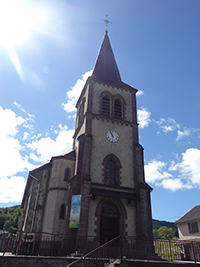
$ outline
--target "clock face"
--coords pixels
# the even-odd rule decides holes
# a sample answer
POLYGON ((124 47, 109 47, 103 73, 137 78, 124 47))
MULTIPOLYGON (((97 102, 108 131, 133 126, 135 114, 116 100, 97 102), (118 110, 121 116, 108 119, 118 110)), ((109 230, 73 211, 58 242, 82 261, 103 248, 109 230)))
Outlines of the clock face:
POLYGON ((118 133, 112 130, 109 130, 106 134, 106 136, 108 140, 109 141, 113 143, 118 141, 119 137, 119 135, 117 134, 118 133))

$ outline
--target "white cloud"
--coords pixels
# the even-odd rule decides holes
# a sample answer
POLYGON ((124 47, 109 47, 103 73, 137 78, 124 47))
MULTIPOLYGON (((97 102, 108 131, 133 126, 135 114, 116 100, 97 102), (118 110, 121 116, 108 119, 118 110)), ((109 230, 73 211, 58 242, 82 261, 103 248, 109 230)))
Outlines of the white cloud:
POLYGON ((175 192, 180 189, 189 189, 193 188, 200 189, 200 150, 196 148, 189 148, 183 153, 180 161, 176 156, 176 159, 171 161, 169 164, 159 161, 154 160, 145 165, 145 176, 147 182, 155 184, 156 186, 160 186, 164 188, 175 192))
POLYGON ((26 181, 24 177, 18 176, 14 176, 11 178, 0 178, 0 201, 1 203, 16 202, 20 202, 22 199, 26 183, 26 181))
POLYGON ((189 148, 191 149, 187 149, 185 153, 182 153, 182 162, 178 164, 177 163, 177 167, 180 171, 180 172, 183 176, 184 177, 191 181, 192 184, 200 186, 200 150, 196 148, 189 148))
POLYGON ((26 114, 29 118, 33 119, 36 117, 33 115, 28 113, 20 104, 15 101, 13 103, 16 107, 17 105, 18 110, 19 109, 26 114))
POLYGON ((158 186, 160 186, 164 188, 164 189, 168 189, 174 192, 180 189, 182 189, 186 187, 181 180, 182 179, 163 179, 165 180, 161 180, 163 181, 159 183, 159 182, 155 184, 158 186))
POLYGON ((31 138, 31 136, 28 132, 24 132, 23 136, 23 140, 27 140, 31 138))
POLYGON ((138 97, 142 95, 144 95, 144 92, 142 90, 138 90, 136 94, 137 94, 137 98, 138 97))
POLYGON ((61 127, 61 130, 55 140, 54 140, 49 137, 41 138, 38 140, 32 142, 31 144, 27 144, 28 147, 37 152, 39 159, 41 162, 45 162, 51 159, 52 156, 56 156, 61 155, 70 151, 71 151, 72 147, 74 130, 63 130, 61 127))
POLYGON ((0 160, 1 164, 0 173, 0 177, 5 177, 14 175, 18 172, 23 171, 32 166, 30 163, 28 163, 27 159, 22 157, 23 156, 19 153, 21 152, 23 148, 16 136, 20 133, 19 132, 18 127, 25 123, 27 121, 20 116, 18 116, 10 109, 6 109, 4 110, 1 106, 0 108, 0 126, 1 124, 0 133, 0 148, 1 146, 0 155, 0 160))
POLYGON ((33 126, 32 124, 34 116, 27 113, 20 105, 15 102, 15 105, 25 114, 26 118, 19 116, 10 109, 4 109, 0 106, 0 149, 0 160, 1 164, 0 173, 0 203, 16 202, 20 202, 22 198, 26 181, 26 177, 18 176, 18 173, 27 175, 28 171, 37 167, 44 162, 45 162, 55 155, 60 155, 69 152, 72 148, 74 130, 68 130, 67 126, 60 123, 57 128, 57 132, 52 130, 56 136, 54 141, 48 134, 43 139, 41 134, 35 134, 33 130, 33 126), (38 164, 30 164, 31 159, 38 164))
POLYGON ((190 136, 191 132, 191 130, 185 127, 183 131, 178 130, 177 132, 177 136, 176 140, 179 141, 179 140, 184 138, 190 136))
POLYGON ((17 172, 19 171, 23 171, 25 168, 25 162, 24 162, 22 157, 19 152, 21 149, 22 148, 18 140, 8 136, 1 136, 0 141, 1 152, 0 153, 0 160, 1 164, 0 173, 0 177, 5 176, 9 176, 13 175, 17 172))
POLYGON ((89 71, 82 75, 82 79, 78 79, 76 83, 72 89, 73 90, 68 91, 67 94, 67 103, 62 103, 63 106, 65 111, 68 113, 73 112, 77 111, 76 110, 75 106, 78 99, 84 86, 86 81, 89 76, 91 76, 92 72, 93 71, 89 71))
POLYGON ((0 109, 0 126, 1 124, 0 132, 0 137, 3 136, 7 136, 5 135, 11 136, 15 136, 17 133, 18 132, 17 127, 25 122, 25 118, 24 120, 21 116, 16 116, 16 114, 10 109, 6 109, 4 110, 1 106, 0 109))
POLYGON ((139 127, 142 128, 147 127, 151 121, 150 119, 151 113, 146 109, 142 106, 141 109, 139 109, 137 113, 138 117, 139 127))
POLYGON ((159 161, 154 160, 145 165, 145 175, 146 181, 150 183, 154 183, 159 180, 165 179, 171 177, 171 174, 165 171, 164 170, 166 166, 165 162, 159 161))
POLYGON ((36 155, 34 153, 30 153, 29 157, 31 157, 29 158, 36 162, 40 162, 40 158, 36 155))
POLYGON ((155 121, 159 126, 162 130, 162 131, 166 133, 171 132, 175 130, 180 128, 180 125, 176 123, 176 122, 173 118, 163 119, 165 118, 160 118, 160 120, 159 121, 155 121))

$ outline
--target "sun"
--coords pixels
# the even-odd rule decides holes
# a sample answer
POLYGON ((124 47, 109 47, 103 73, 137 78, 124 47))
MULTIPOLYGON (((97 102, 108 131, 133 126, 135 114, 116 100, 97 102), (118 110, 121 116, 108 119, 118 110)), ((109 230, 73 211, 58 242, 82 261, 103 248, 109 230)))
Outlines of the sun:
MULTIPOLYGON (((60 5, 55 4, 60 1, 50 1, 47 4, 45 1, 25 0, 0 0, 0 50, 4 47, 11 60, 21 79, 23 80, 25 76, 24 75, 25 68, 22 64, 20 60, 20 55, 22 55, 24 50, 28 51, 31 47, 31 49, 37 49, 39 52, 38 41, 38 37, 43 36, 50 38, 58 38, 58 25, 60 25, 60 20, 59 11, 61 11, 60 5), (23 47, 23 49, 19 49, 19 47, 23 47)), ((0 52, 4 51, 3 48, 0 52)))
POLYGON ((41 33, 45 33, 44 28, 48 31, 48 26, 49 10, 52 10, 46 5, 40 4, 39 2, 30 0, 0 0, 0 49, 5 48, 13 64, 19 75, 22 80, 24 79, 24 73, 23 69, 21 65, 19 56, 17 53, 17 45, 23 46, 24 50, 30 48, 30 43, 34 43, 34 36, 33 32, 41 33))
POLYGON ((30 13, 28 7, 28 6, 24 0, 0 0, 0 45, 2 45, 6 47, 14 45, 17 43, 19 43, 23 42, 25 37, 29 31, 30 31, 33 26, 33 21, 31 20, 30 13))

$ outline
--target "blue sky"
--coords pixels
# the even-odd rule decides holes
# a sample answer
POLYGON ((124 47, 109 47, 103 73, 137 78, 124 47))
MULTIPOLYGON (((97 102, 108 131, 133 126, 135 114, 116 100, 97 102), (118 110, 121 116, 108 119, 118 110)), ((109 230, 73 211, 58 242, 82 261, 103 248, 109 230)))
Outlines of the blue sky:
POLYGON ((200 0, 116 0, 96 1, 92 0, 54 1, 18 0, 16 5, 14 0, 0 1, 0 141, 0 207, 7 207, 20 204, 29 170, 33 169, 49 161, 53 155, 59 155, 70 151, 72 147, 72 138, 75 122, 75 104, 86 79, 92 70, 104 35, 105 27, 103 20, 106 14, 111 22, 108 26, 108 33, 120 72, 123 81, 138 89, 137 100, 140 142, 144 148, 145 168, 146 181, 154 188, 151 194, 152 204, 152 214, 154 219, 174 221, 187 211, 199 203, 200 175, 200 127, 199 123, 200 103, 200 0))

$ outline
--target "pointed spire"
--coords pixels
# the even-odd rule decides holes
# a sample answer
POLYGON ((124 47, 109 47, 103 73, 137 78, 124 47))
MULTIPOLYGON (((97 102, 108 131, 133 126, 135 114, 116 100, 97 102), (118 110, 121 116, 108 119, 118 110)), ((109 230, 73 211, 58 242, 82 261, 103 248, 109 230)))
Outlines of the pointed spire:
POLYGON ((100 80, 123 85, 120 75, 115 59, 109 39, 108 35, 108 31, 106 30, 102 44, 93 70, 92 77, 100 80))

